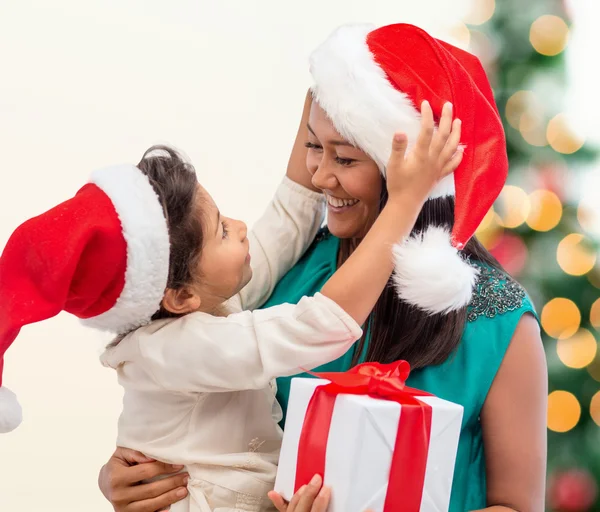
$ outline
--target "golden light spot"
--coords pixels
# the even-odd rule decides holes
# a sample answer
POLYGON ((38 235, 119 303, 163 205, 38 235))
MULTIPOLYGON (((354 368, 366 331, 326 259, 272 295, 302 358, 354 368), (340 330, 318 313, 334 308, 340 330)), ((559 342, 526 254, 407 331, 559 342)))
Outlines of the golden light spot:
POLYGON ((564 298, 554 298, 547 303, 542 310, 541 319, 542 327, 549 336, 559 339, 565 339, 574 335, 579 329, 581 321, 581 314, 576 304, 571 300, 564 298))
POLYGON ((597 256, 595 252, 583 235, 574 233, 565 237, 559 244, 557 250, 557 260, 560 267, 566 273, 575 276, 579 276, 584 275, 594 268, 597 256))
POLYGON ((599 382, 600 382, 600 357, 596 357, 593 362, 589 365, 586 368, 590 376, 595 380, 599 382))
POLYGON ((492 207, 487 213, 476 231, 475 235, 484 246, 488 250, 494 247, 499 240, 503 232, 503 227, 502 222, 499 216, 492 207))
POLYGON ((465 23, 459 23, 453 26, 450 30, 450 36, 454 38, 459 45, 460 46, 468 47, 470 43, 471 37, 471 33, 469 29, 465 23))
POLYGON ((522 114, 519 125, 519 130, 524 140, 531 145, 539 147, 547 146, 548 145, 546 124, 543 113, 530 110, 528 110, 522 114))
POLYGON ((557 352, 560 360, 568 367, 578 369, 584 368, 594 361, 597 351, 597 342, 593 334, 589 330, 581 328, 573 337, 565 339, 559 340, 557 344, 557 352))
POLYGON ((582 137, 576 134, 572 128, 566 114, 557 114, 548 124, 546 134, 546 139, 552 148, 559 153, 564 154, 571 154, 581 149, 585 141, 582 137))
POLYGON ((562 203, 558 196, 554 193, 548 190, 537 190, 530 194, 529 198, 531 207, 529 214, 526 221, 529 226, 536 231, 545 232, 550 230, 557 226, 561 219, 563 211, 562 203))
POLYGON ((530 29, 530 41, 533 47, 538 53, 548 56, 554 56, 560 54, 565 48, 569 39, 569 28, 564 20, 558 16, 550 15, 543 15, 533 22, 530 29))
POLYGON ((470 11, 464 21, 468 24, 476 25, 480 25, 488 21, 493 15, 496 7, 495 0, 478 0, 471 3, 472 5, 470 11))
POLYGON ((590 322, 595 329, 599 331, 600 331, 600 299, 597 299, 593 304, 590 311, 590 322))
POLYGON ((567 432, 576 426, 581 416, 581 407, 577 399, 573 394, 566 391, 553 391, 548 397, 548 419, 547 423, 550 430, 561 433, 567 432))
POLYGON ((600 289, 600 269, 596 269, 596 271, 591 271, 593 272, 588 273, 587 278, 590 283, 591 284, 596 288, 600 289))
POLYGON ((519 129, 522 115, 536 103, 536 97, 532 91, 522 90, 514 93, 507 101, 505 111, 506 117, 510 125, 515 129, 519 129))
POLYGON ((497 204, 500 218, 504 227, 511 228, 515 228, 523 224, 529 215, 531 207, 529 197, 525 191, 517 186, 505 186, 499 197, 497 204))
POLYGON ((587 232, 600 235, 600 208, 594 207, 590 198, 585 198, 580 201, 577 211, 577 216, 580 226, 587 232))
POLYGON ((600 427, 600 390, 592 398, 590 405, 590 414, 594 422, 600 427))

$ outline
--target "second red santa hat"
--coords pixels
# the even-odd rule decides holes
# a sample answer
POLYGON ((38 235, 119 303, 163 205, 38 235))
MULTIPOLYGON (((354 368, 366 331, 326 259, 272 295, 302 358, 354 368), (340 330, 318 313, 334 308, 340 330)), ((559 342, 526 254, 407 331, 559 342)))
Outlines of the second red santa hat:
POLYGON ((22 421, 21 408, 14 393, 3 385, 4 354, 18 335, 23 326, 53 317, 62 311, 71 313, 90 326, 117 333, 123 333, 147 323, 159 308, 167 284, 170 249, 168 227, 160 201, 147 176, 133 165, 121 165, 96 171, 88 184, 81 188, 75 196, 18 227, 7 242, 0 259, 0 433, 12 431, 22 421))

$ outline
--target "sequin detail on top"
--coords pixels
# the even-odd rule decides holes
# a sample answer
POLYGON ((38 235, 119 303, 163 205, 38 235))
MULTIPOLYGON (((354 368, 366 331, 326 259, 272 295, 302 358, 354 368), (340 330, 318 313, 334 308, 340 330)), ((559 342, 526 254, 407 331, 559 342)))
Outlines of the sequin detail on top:
POLYGON ((484 265, 479 265, 480 271, 476 285, 476 291, 467 309, 467 321, 473 322, 482 316, 492 318, 510 311, 514 311, 520 308, 523 304, 526 295, 525 291, 520 284, 515 281, 509 276, 500 270, 484 265))

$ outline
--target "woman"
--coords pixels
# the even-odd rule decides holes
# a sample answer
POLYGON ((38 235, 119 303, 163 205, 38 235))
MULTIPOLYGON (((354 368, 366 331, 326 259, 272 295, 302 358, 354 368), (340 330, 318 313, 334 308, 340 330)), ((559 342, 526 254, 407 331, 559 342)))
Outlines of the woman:
MULTIPOLYGON (((464 161, 455 173, 454 183, 447 183, 425 204, 415 229, 416 236, 397 251, 396 274, 380 298, 368 322, 363 340, 346 354, 316 371, 344 371, 361 361, 389 362, 405 358, 413 368, 407 384, 465 406, 451 498, 450 511, 526 512, 543 510, 546 455, 546 363, 534 309, 523 289, 508 276, 472 234, 501 189, 506 176, 507 166, 503 131, 487 80, 477 59, 409 25, 394 25, 375 30, 364 26, 340 27, 311 57, 315 101, 306 100, 304 115, 288 168, 288 177, 323 191, 329 200, 328 224, 298 264, 282 279, 265 306, 299 301, 302 296, 315 294, 370 228, 386 199, 383 178, 389 148, 382 142, 403 118, 409 142, 413 142, 420 118, 412 106, 427 98, 438 117, 444 99, 454 101, 455 115, 463 120, 464 161)), ((100 474, 100 486, 117 511, 154 511, 180 500, 185 475, 175 475, 150 484, 135 485, 144 479, 179 471, 119 448, 100 474)), ((285 412, 289 390, 289 379, 278 380, 278 398, 285 412)), ((310 509, 310 505, 294 507, 297 512, 310 509)))

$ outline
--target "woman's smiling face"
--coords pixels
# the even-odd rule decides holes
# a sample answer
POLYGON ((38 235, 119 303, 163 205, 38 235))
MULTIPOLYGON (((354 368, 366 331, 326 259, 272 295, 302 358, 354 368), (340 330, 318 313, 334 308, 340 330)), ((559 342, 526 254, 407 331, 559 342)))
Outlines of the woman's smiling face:
POLYGON ((307 167, 312 176, 312 183, 326 195, 328 206, 328 227, 332 234, 340 238, 362 238, 368 231, 380 212, 380 199, 384 182, 376 164, 367 154, 353 146, 338 133, 322 108, 313 100, 309 118, 309 124, 307 167))

